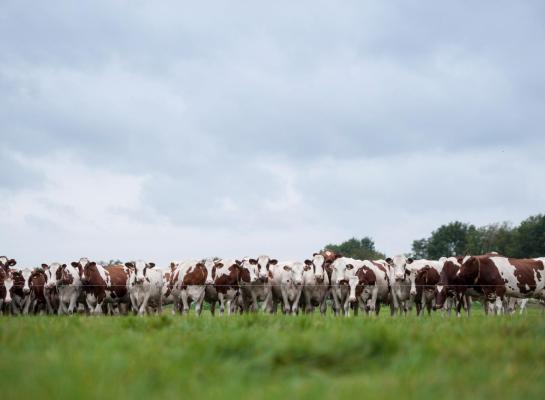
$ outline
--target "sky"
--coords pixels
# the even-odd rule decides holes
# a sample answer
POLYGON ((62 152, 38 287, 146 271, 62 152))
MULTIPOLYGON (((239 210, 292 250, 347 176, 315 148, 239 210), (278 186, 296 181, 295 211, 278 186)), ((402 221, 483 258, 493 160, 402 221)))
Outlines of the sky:
POLYGON ((85 256, 97 260, 142 259, 166 265, 169 261, 210 256, 235 257, 269 254, 280 259, 304 259, 326 244, 369 235, 386 255, 410 252, 412 240, 428 236, 439 225, 455 220, 481 225, 505 221, 516 223, 545 209, 545 2, 541 1, 322 1, 228 2, 142 1, 38 2, 2 0, 0 8, 0 253, 17 259, 20 265, 31 266, 44 262, 69 261, 85 256))

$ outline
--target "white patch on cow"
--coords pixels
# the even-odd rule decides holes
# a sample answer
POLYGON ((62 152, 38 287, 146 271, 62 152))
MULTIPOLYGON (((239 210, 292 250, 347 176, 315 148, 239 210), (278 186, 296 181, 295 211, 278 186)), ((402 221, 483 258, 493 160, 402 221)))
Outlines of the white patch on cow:
POLYGON ((504 257, 495 256, 489 258, 494 264, 498 270, 501 276, 505 282, 506 290, 507 288, 506 295, 511 296, 519 297, 523 296, 519 289, 518 284, 518 280, 514 274, 515 270, 515 266, 514 266, 509 262, 508 258, 504 257))

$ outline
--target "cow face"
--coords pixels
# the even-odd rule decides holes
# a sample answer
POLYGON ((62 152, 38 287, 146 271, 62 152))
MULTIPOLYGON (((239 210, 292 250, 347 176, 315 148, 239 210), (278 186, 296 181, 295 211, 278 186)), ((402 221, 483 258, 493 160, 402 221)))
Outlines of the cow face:
POLYGON ((258 277, 257 260, 245 258, 241 264, 241 281, 252 284, 258 282, 258 277))
POLYGON ((456 274, 457 278, 462 282, 466 284, 474 284, 478 281, 480 273, 480 260, 476 257, 467 257, 464 261, 460 268, 456 274))
POLYGON ((55 275, 56 277, 57 282, 57 286, 60 286, 71 285, 74 283, 75 275, 77 274, 77 270, 66 265, 67 264, 62 264, 57 270, 55 275))
POLYGON ((402 255, 398 255, 391 258, 387 258, 386 261, 389 265, 392 272, 393 278, 397 281, 402 281, 406 279, 410 275, 410 271, 407 269, 407 265, 413 262, 413 258, 407 258, 402 255))
POLYGON ((6 290, 6 294, 5 296, 4 303, 9 304, 10 304, 12 300, 11 293, 11 289, 13 288, 14 284, 14 280, 11 273, 8 273, 2 272, 3 276, 3 283, 6 290))
POLYGON ((2 268, 7 272, 9 272, 10 267, 16 265, 16 260, 7 258, 6 256, 1 256, 0 259, 0 268, 2 268))
POLYGON ((353 263, 349 260, 345 259, 339 259, 332 264, 332 268, 336 278, 335 283, 338 285, 346 285, 350 282, 347 276, 350 276, 352 271, 353 271, 354 267, 353 263))
POLYGON ((130 271, 130 276, 129 281, 134 285, 142 285, 147 279, 148 281, 146 274, 147 270, 155 267, 155 263, 147 263, 141 260, 137 260, 139 261, 125 263, 125 265, 130 271))
POLYGON ((261 255, 263 256, 259 256, 256 262, 257 263, 258 277, 262 282, 266 282, 268 279, 270 266, 275 265, 279 262, 275 259, 270 259, 270 257, 265 255, 261 255))
POLYGON ((82 270, 81 277, 82 283, 87 284, 91 283, 94 275, 98 272, 97 267, 95 262, 89 262, 85 263, 81 270, 82 270))
POLYGON ((216 267, 216 263, 211 259, 205 259, 203 263, 202 263, 206 271, 206 275, 205 284, 208 285, 213 285, 215 280, 216 267))
POLYGON ((453 290, 451 286, 456 284, 456 274, 460 267, 460 265, 457 259, 453 257, 444 260, 442 259, 439 261, 443 261, 443 265, 441 271, 439 275, 439 280, 436 286, 435 293, 435 310, 443 308, 444 304, 446 300, 448 295, 453 295, 453 290))
POLYGON ((292 283, 296 286, 302 286, 303 282, 303 275, 305 264, 300 262, 294 262, 289 265, 285 265, 282 267, 284 271, 282 278, 283 283, 292 283))
POLYGON ((305 271, 309 271, 312 268, 314 275, 314 277, 317 283, 321 283, 324 281, 325 267, 324 269, 325 261, 325 257, 320 254, 315 254, 312 260, 305 260, 305 271))
POLYGON ((51 263, 48 267, 47 264, 42 264, 42 268, 46 271, 47 279, 48 277, 47 281, 46 288, 50 289, 54 288, 57 284, 57 280, 61 277, 57 278, 57 271, 62 267, 66 268, 66 264, 55 263, 51 263))

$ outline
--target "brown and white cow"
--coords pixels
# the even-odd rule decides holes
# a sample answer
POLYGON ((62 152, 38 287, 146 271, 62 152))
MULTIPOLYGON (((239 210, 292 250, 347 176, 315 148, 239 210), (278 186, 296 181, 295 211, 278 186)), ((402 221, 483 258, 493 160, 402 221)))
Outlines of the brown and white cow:
POLYGON ((271 267, 272 278, 270 279, 272 298, 272 311, 276 313, 277 304, 282 302, 284 314, 298 314, 299 310, 299 305, 303 288, 303 275, 305 264, 299 261, 287 261, 285 262, 280 262, 271 267))
POLYGON ((195 311, 197 315, 201 315, 205 294, 207 278, 208 273, 204 263, 200 261, 191 260, 182 262, 176 267, 169 284, 169 288, 174 298, 174 304, 173 313, 179 311, 185 314, 189 313, 191 304, 195 301, 195 311))
POLYGON ((47 277, 45 271, 41 268, 35 268, 32 273, 29 279, 30 293, 30 298, 29 313, 35 314, 41 311, 47 311, 47 303, 45 297, 44 291, 45 285, 47 281, 47 277))
MULTIPOLYGON (((470 315, 471 307, 471 299, 468 292, 462 290, 457 274, 461 266, 464 257, 450 257, 438 260, 443 264, 439 276, 439 280, 436 286, 435 303, 434 307, 436 310, 444 308, 449 315, 453 306, 456 306, 457 315, 460 316, 462 308, 465 308, 468 316, 470 315)), ((485 303, 485 312, 489 311, 485 303)))
POLYGON ((398 312, 401 313, 406 314, 411 305, 411 301, 416 293, 414 286, 414 281, 410 278, 417 272, 411 265, 414 259, 405 257, 404 255, 397 255, 386 259, 390 269, 391 305, 391 314, 394 315, 398 312))
POLYGON ((102 314, 107 310, 110 314, 121 311, 126 314, 128 303, 127 282, 129 272, 127 268, 121 264, 117 265, 111 265, 104 267, 86 258, 82 258, 77 262, 72 262, 71 266, 81 272, 81 285, 82 291, 85 297, 86 304, 91 314, 98 315, 102 314), (120 310, 112 306, 117 306, 123 310, 120 310))
POLYGON ((55 276, 55 282, 58 292, 59 302, 58 315, 67 314, 73 314, 77 309, 77 303, 78 299, 82 293, 80 273, 79 269, 76 268, 71 265, 62 264, 56 269, 55 276))
POLYGON ((57 287, 57 270, 63 266, 66 267, 66 264, 62 264, 55 262, 48 265, 44 263, 41 266, 46 276, 46 283, 44 289, 44 295, 48 314, 53 314, 57 313, 60 305, 59 300, 59 293, 57 287))
POLYGON ((11 296, 12 300, 11 305, 11 311, 13 315, 28 314, 30 305, 30 287, 29 282, 32 272, 30 268, 25 267, 20 269, 12 269, 11 273, 13 280, 13 286, 11 289, 11 296))
POLYGON ((258 301, 265 301, 267 293, 265 289, 265 285, 260 282, 258 278, 257 260, 248 257, 244 257, 241 263, 240 268, 239 280, 238 282, 240 289, 240 294, 236 300, 236 304, 241 313, 251 311, 255 312, 258 308, 258 301))
POLYGON ((11 312, 11 301, 12 303, 11 290, 14 283, 12 275, 9 267, 4 267, 4 265, 0 265, 0 314, 9 313, 11 312))
POLYGON ((349 282, 350 290, 349 301, 353 302, 357 300, 359 308, 367 312, 379 314, 381 304, 388 304, 390 300, 390 287, 388 265, 385 260, 378 260, 374 261, 364 260, 361 264, 357 264, 355 268, 349 274, 349 282))
POLYGON ((330 293, 331 288, 330 287, 329 275, 325 270, 325 257, 321 254, 314 253, 312 260, 308 259, 304 261, 303 282, 303 289, 304 311, 307 313, 313 312, 314 307, 319 307, 321 314, 324 315, 327 310, 327 299, 330 293))
POLYGON ((220 304, 220 313, 223 314, 226 309, 229 316, 233 309, 233 304, 239 296, 240 290, 239 282, 241 273, 241 262, 234 259, 221 259, 215 262, 213 279, 216 296, 220 304))
POLYGON ((495 310, 497 314, 502 312, 503 308, 502 303, 506 296, 511 297, 545 299, 545 258, 523 259, 510 258, 493 254, 495 255, 490 255, 466 257, 457 273, 458 282, 464 290, 471 288, 482 294, 488 301, 496 305, 495 310))

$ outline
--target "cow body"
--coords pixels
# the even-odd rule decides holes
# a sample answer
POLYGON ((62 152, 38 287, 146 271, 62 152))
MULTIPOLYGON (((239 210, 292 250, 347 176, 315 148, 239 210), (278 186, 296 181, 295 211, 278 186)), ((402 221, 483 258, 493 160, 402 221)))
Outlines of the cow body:
POLYGON ((439 282, 441 270, 443 266, 442 262, 433 260, 419 259, 412 262, 410 266, 413 272, 411 273, 409 278, 411 282, 410 296, 413 296, 416 307, 417 315, 422 315, 425 308, 430 316, 435 300, 435 296, 436 286, 439 282))
POLYGON ((265 301, 266 295, 264 288, 264 285, 260 285, 260 282, 258 278, 257 260, 246 257, 241 262, 239 279, 240 295, 237 299, 237 305, 241 312, 257 311, 258 307, 258 301, 265 301))
POLYGON ((322 315, 326 314, 327 306, 327 299, 330 293, 330 283, 329 276, 325 270, 325 257, 320 254, 315 254, 312 260, 305 260, 305 265, 303 275, 303 296, 306 314, 312 312, 315 306, 319 308, 322 315))
MULTIPOLYGON (((461 288, 457 275, 462 263, 463 257, 450 257, 448 258, 443 258, 439 261, 442 264, 440 273, 439 280, 436 286, 435 304, 434 307, 436 310, 445 308, 446 312, 450 315, 452 307, 456 306, 457 315, 460 316, 462 307, 465 308, 468 316, 470 315, 471 305, 471 300, 468 293, 464 293, 461 288)), ((485 303, 485 312, 489 311, 485 303)))
POLYGON ((390 269, 391 301, 391 314, 395 316, 398 312, 401 313, 406 314, 410 308, 412 300, 416 294, 416 290, 414 284, 414 278, 411 278, 417 271, 410 266, 414 260, 401 255, 397 255, 392 258, 388 258, 386 261, 388 264, 390 269), (411 291, 413 294, 411 297, 411 291))
POLYGON ((47 306, 44 289, 47 279, 45 271, 41 268, 36 268, 32 273, 29 279, 30 293, 30 301, 29 312, 35 314, 41 311, 47 311, 47 306))
POLYGON ((15 260, 13 260, 13 264, 10 263, 10 260, 3 256, 0 260, 0 314, 9 313, 11 312, 11 305, 12 301, 11 292, 14 283, 11 271, 9 267, 16 264, 15 260))
POLYGON ((220 306, 220 313, 223 314, 227 309, 227 313, 231 315, 232 309, 232 304, 239 295, 240 289, 239 283, 241 272, 240 262, 233 259, 221 259, 215 263, 214 285, 220 306))
MULTIPOLYGON (((57 287, 57 271, 62 265, 59 263, 55 262, 50 264, 42 264, 41 266, 44 271, 46 278, 46 283, 44 287, 44 296, 47 310, 48 314, 53 314, 58 313, 60 303, 59 302, 59 293, 57 287)), ((67 266, 63 264, 65 267, 67 266)))
POLYGON ((331 276, 332 294, 334 302, 334 311, 337 316, 341 310, 347 318, 350 314, 350 309, 351 305, 349 280, 353 275, 353 270, 358 268, 362 265, 363 261, 353 259, 346 257, 339 257, 331 265, 332 272, 331 276))
POLYGON ((390 289, 388 267, 387 263, 383 260, 371 261, 366 260, 357 264, 356 268, 352 270, 353 272, 348 274, 348 278, 350 289, 349 302, 357 302, 360 309, 369 312, 378 314, 380 310, 380 303, 389 303, 390 297, 390 289))
POLYGON ((125 264, 130 270, 130 274, 127 282, 127 286, 132 306, 134 312, 141 316, 148 314, 153 310, 158 313, 162 313, 163 281, 163 274, 160 269, 156 269, 154 263, 148 263, 141 260, 125 264))
POLYGON ((195 312, 199 316, 202 310, 202 304, 204 300, 206 287, 207 271, 204 264, 200 261, 191 260, 182 262, 176 268, 169 284, 169 287, 174 298, 174 307, 173 312, 179 311, 185 314, 189 312, 191 304, 195 301, 195 312))

